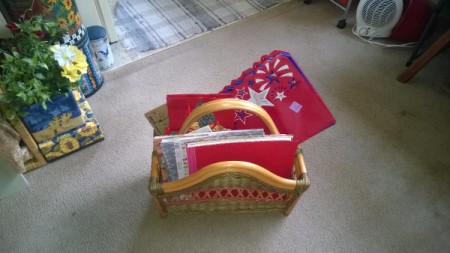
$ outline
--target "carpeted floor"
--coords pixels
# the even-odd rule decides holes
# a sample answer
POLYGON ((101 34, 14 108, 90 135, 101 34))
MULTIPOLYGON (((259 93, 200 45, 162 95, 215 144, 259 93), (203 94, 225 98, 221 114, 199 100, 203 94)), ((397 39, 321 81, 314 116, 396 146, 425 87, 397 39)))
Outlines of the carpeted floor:
POLYGON ((334 26, 344 13, 327 1, 314 1, 310 6, 298 1, 293 1, 107 73, 105 85, 88 100, 105 133, 104 141, 25 175, 31 185, 27 189, 0 200, 0 252, 259 252, 450 252, 450 212, 450 95, 441 88, 449 84, 450 76, 448 51, 441 54, 407 84, 396 82, 396 77, 403 69, 412 49, 378 49, 355 39, 350 29, 355 20, 350 18, 347 29, 339 30, 334 26), (165 102, 165 94, 217 92, 261 56, 275 49, 282 49, 291 53, 337 119, 337 124, 304 143, 305 161, 311 181, 311 186, 287 218, 277 214, 230 214, 226 213, 171 215, 166 219, 160 219, 147 190, 152 144, 152 130, 143 113, 165 102))

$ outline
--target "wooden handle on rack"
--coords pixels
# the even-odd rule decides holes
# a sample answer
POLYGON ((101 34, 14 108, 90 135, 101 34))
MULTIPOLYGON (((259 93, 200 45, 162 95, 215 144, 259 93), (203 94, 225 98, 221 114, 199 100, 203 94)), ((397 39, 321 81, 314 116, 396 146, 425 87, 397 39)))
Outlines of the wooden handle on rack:
POLYGON ((189 128, 201 117, 208 114, 218 111, 227 110, 244 110, 256 114, 266 125, 269 129, 272 134, 280 134, 275 124, 269 114, 261 107, 251 102, 243 100, 229 98, 231 99, 219 99, 207 102, 194 109, 189 115, 186 119, 178 133, 182 134, 186 133, 189 128))
POLYGON ((218 162, 205 167, 188 177, 180 179, 177 181, 166 183, 162 185, 163 193, 167 193, 179 191, 201 184, 209 179, 220 175, 225 176, 229 176, 234 173, 238 173, 243 175, 247 175, 258 180, 266 185, 274 187, 279 189, 293 191, 297 186, 296 181, 280 177, 272 173, 260 166, 252 163, 240 161, 227 161, 223 162, 218 162))

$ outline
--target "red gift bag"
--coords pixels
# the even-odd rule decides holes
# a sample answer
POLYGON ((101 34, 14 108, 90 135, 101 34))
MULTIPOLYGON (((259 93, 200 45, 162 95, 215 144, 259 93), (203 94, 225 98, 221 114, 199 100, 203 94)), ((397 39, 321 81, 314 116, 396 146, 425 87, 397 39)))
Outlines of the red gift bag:
MULTIPOLYGON (((275 49, 271 54, 262 56, 260 61, 254 63, 252 68, 245 70, 239 78, 233 80, 230 85, 224 87, 219 93, 227 94, 231 94, 236 98, 250 101, 264 108, 272 118, 279 129, 281 133, 292 134, 300 143, 329 127, 336 123, 335 119, 319 95, 289 53, 275 49)), ((235 129, 247 129, 264 127, 264 124, 255 116, 245 111, 235 111, 234 119, 235 123, 234 125, 235 129)))

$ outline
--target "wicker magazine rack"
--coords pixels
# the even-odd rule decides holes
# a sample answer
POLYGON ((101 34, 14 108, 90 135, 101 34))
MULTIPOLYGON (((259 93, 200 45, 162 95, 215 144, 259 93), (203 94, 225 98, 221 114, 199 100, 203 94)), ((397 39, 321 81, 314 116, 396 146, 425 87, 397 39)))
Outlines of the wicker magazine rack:
MULTIPOLYGON (((207 166, 187 177, 171 182, 161 182, 161 171, 160 162, 154 148, 152 156, 151 173, 149 184, 149 190, 154 199, 161 217, 167 217, 168 213, 182 213, 219 211, 242 212, 282 212, 286 217, 290 213, 302 194, 309 187, 309 183, 302 153, 300 147, 294 159, 294 170, 292 179, 283 178, 276 175, 262 167, 252 163, 240 161, 228 161, 215 163, 207 166)), ((262 107, 247 101, 236 99, 220 99, 205 103, 192 111, 183 124, 180 133, 185 133, 194 122, 204 115, 223 110, 244 110, 258 116, 266 125, 272 134, 279 134, 278 130, 270 116, 262 107)))

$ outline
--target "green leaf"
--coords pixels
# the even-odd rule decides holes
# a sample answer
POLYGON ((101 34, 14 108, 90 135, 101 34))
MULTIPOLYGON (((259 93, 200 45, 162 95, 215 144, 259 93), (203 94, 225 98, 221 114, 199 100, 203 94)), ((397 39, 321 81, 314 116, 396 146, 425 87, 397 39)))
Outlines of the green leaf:
POLYGON ((7 102, 7 95, 6 97, 3 93, 1 94, 0 95, 0 102, 7 102))
POLYGON ((35 16, 34 15, 34 19, 36 23, 42 23, 43 17, 39 15, 35 16))
POLYGON ((39 66, 48 70, 49 70, 49 69, 46 63, 40 62, 42 63, 38 63, 38 67, 39 66))
POLYGON ((35 77, 40 80, 44 80, 45 78, 41 73, 37 73, 36 75, 35 73, 35 77))
POLYGON ((5 58, 7 61, 11 61, 13 58, 14 57, 9 54, 5 54, 7 53, 3 54, 5 55, 5 58))
POLYGON ((34 65, 33 59, 32 61, 30 58, 24 58, 21 60, 31 65, 34 65))
POLYGON ((6 111, 5 115, 7 119, 11 121, 15 121, 16 117, 17 117, 13 112, 8 110, 9 111, 6 111))
POLYGON ((27 97, 25 93, 24 92, 20 92, 15 96, 17 96, 23 99, 24 100, 26 100, 27 97))
POLYGON ((25 89, 25 83, 21 81, 18 81, 17 84, 18 88, 23 89, 25 89))
POLYGON ((43 92, 42 97, 45 101, 48 101, 50 99, 49 94, 48 96, 45 92, 44 94, 43 92))

